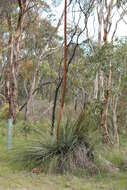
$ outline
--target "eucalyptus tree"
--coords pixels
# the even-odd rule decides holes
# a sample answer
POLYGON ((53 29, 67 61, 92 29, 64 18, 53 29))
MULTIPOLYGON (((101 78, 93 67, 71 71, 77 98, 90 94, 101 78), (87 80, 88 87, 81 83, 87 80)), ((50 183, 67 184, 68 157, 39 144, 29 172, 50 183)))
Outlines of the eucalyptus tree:
POLYGON ((8 30, 7 34, 8 38, 8 43, 7 58, 7 62, 5 72, 5 93, 6 101, 9 105, 8 122, 8 140, 7 145, 9 149, 11 145, 12 131, 12 122, 15 123, 16 121, 17 100, 18 88, 17 80, 18 72, 18 62, 17 64, 18 57, 20 50, 20 43, 22 36, 23 27, 25 11, 26 13, 28 8, 27 6, 27 2, 25 1, 20 0, 18 1, 8 1, 10 2, 5 1, 3 2, 2 0, 2 10, 5 14, 5 17, 7 21, 8 30), (16 17, 17 15, 18 17, 18 18, 16 17), (18 7, 19 9, 16 8, 18 7))
MULTIPOLYGON (((126 5, 127 7, 127 5, 126 1, 121 1, 111 0, 109 1, 105 0, 99 1, 101 0, 94 1, 90 0, 88 1, 84 1, 78 0, 79 6, 82 13, 84 14, 84 18, 86 18, 86 14, 85 11, 92 3, 93 7, 92 11, 93 15, 93 20, 96 24, 96 31, 93 23, 93 27, 88 25, 89 21, 88 21, 86 26, 87 28, 87 35, 89 39, 89 44, 90 48, 92 45, 92 41, 97 41, 98 47, 100 51, 102 54, 104 50, 102 45, 105 45, 105 50, 106 55, 104 63, 103 64, 103 59, 102 62, 98 61, 97 66, 97 70, 95 79, 94 84, 94 99, 98 100, 101 104, 101 121, 100 125, 102 134, 102 138, 104 143, 110 143, 110 137, 107 126, 107 119, 109 103, 112 92, 112 64, 111 57, 112 51, 110 48, 110 42, 114 43, 115 37, 116 37, 116 33, 119 26, 120 21, 123 20, 123 22, 127 12, 126 5), (93 31, 93 37, 90 32, 91 27, 93 31), (98 35, 97 39, 94 37, 98 35)), ((94 45, 92 49, 93 49, 92 54, 94 54, 94 45)), ((100 55, 102 57, 101 53, 100 55)))
MULTIPOLYGON (((30 15, 32 11, 31 10, 35 11, 36 9, 39 12, 48 8, 48 5, 43 1, 35 1, 19 0, 12 1, 14 0, 8 2, 6 1, 2 1, 1 4, 1 11, 4 17, 4 20, 7 20, 7 27, 8 29, 4 35, 6 34, 8 41, 4 39, 4 43, 8 46, 7 50, 8 52, 6 68, 5 73, 5 93, 6 99, 9 104, 9 117, 12 118, 14 123, 16 122, 16 109, 18 109, 18 105, 17 101, 18 95, 18 78, 20 67, 21 59, 23 59, 23 56, 27 56, 24 54, 25 50, 25 48, 23 51, 22 40, 25 35, 25 31, 28 26, 28 17, 29 19, 29 23, 33 21, 32 18, 30 21, 30 15)), ((2 16, 1 19, 3 18, 2 16)))
POLYGON ((12 126, 12 122, 16 124, 16 113, 18 109, 18 79, 20 67, 20 61, 18 61, 22 58, 23 54, 23 50, 21 51, 22 48, 21 43, 25 33, 25 19, 30 15, 28 14, 31 9, 38 9, 38 7, 41 9, 40 5, 44 7, 46 6, 47 8, 47 4, 42 1, 37 1, 19 0, 15 1, 11 0, 12 1, 1 1, 1 19, 6 20, 7 26, 7 30, 4 34, 4 43, 5 48, 7 45, 6 52, 7 52, 6 57, 7 62, 5 65, 5 73, 4 71, 5 77, 5 93, 6 101, 9 105, 9 111, 8 115, 9 121, 8 119, 9 126, 12 126), (5 38, 6 35, 7 38, 5 38))

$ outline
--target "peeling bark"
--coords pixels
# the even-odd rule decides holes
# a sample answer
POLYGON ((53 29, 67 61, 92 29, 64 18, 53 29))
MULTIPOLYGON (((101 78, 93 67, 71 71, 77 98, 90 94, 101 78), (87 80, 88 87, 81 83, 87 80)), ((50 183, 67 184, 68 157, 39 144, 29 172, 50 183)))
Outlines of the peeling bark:
POLYGON ((17 26, 15 33, 15 37, 13 37, 13 30, 11 18, 11 13, 8 13, 7 19, 8 23, 9 35, 8 50, 7 63, 5 71, 5 91, 6 101, 9 105, 9 118, 13 119, 13 123, 16 123, 16 111, 18 107, 17 99, 18 97, 18 84, 17 80, 18 74, 18 62, 19 46, 20 44, 23 27, 24 16, 24 12, 26 8, 26 3, 21 1, 21 6, 19 5, 20 8, 18 21, 17 26))
MULTIPOLYGON (((111 143, 109 135, 107 126, 107 122, 108 106, 110 98, 112 86, 112 78, 111 63, 109 63, 109 60, 107 56, 106 61, 105 65, 106 64, 110 64, 109 67, 109 73, 105 78, 103 71, 100 71, 100 82, 99 80, 100 88, 102 89, 99 89, 100 97, 100 101, 102 102, 101 119, 101 124, 102 138, 103 142, 107 144, 107 143, 111 143), (104 77, 107 84, 104 85, 104 77), (104 91, 104 87, 105 85, 105 94, 104 91)), ((113 8, 114 0, 110 0, 109 2, 107 0, 103 1, 102 0, 102 5, 103 9, 102 12, 103 12, 105 7, 106 12, 106 18, 103 13, 103 16, 101 17, 98 16, 98 20, 100 24, 101 23, 100 26, 101 27, 102 22, 101 21, 100 23, 100 18, 103 18, 103 34, 104 32, 103 38, 104 44, 107 45, 108 43, 108 35, 110 31, 111 27, 111 24, 110 19, 113 8)), ((98 39, 100 40, 100 34, 98 35, 98 39)), ((99 27, 99 32, 100 33, 100 28, 99 27)))

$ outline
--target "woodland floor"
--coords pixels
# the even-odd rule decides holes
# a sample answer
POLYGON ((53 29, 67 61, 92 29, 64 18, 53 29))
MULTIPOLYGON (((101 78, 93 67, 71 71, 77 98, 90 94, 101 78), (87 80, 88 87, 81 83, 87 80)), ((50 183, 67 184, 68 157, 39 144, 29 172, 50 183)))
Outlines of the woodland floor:
POLYGON ((8 157, 8 153, 6 149, 6 139, 4 136, 4 140, 0 138, 0 190, 127 190, 127 172, 120 172, 116 174, 104 174, 91 177, 85 174, 78 172, 72 175, 68 174, 64 175, 54 175, 52 174, 48 175, 41 173, 43 174, 34 174, 31 172, 26 171, 17 169, 16 167, 13 167, 6 157, 8 157))
POLYGON ((119 175, 115 176, 107 175, 109 176, 84 177, 77 177, 73 175, 73 176, 68 174, 63 176, 57 175, 59 176, 53 175, 43 175, 45 174, 36 175, 31 173, 15 171, 10 170, 7 164, 1 161, 0 166, 1 164, 0 171, 0 190, 103 190, 127 190, 127 173, 120 173, 119 175))

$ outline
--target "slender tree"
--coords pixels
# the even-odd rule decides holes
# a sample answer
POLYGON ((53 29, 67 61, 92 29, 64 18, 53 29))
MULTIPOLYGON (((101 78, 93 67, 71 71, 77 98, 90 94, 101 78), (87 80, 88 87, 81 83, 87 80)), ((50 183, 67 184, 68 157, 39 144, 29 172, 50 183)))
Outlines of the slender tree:
POLYGON ((62 94, 60 107, 58 119, 57 127, 57 131, 56 138, 58 144, 59 132, 60 124, 62 116, 63 108, 64 104, 64 100, 66 87, 66 71, 67 55, 67 0, 65 0, 64 3, 64 68, 63 81, 62 94))

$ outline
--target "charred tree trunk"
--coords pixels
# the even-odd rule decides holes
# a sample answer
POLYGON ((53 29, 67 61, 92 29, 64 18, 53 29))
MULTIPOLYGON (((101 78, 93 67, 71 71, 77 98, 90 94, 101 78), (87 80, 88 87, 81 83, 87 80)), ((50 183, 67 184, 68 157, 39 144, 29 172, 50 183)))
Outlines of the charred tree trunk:
POLYGON ((60 80, 57 86, 56 85, 55 93, 53 106, 52 115, 52 120, 51 131, 51 135, 53 135, 53 133, 55 122, 55 117, 56 107, 58 95, 59 90, 63 80, 64 79, 60 79, 60 80))

